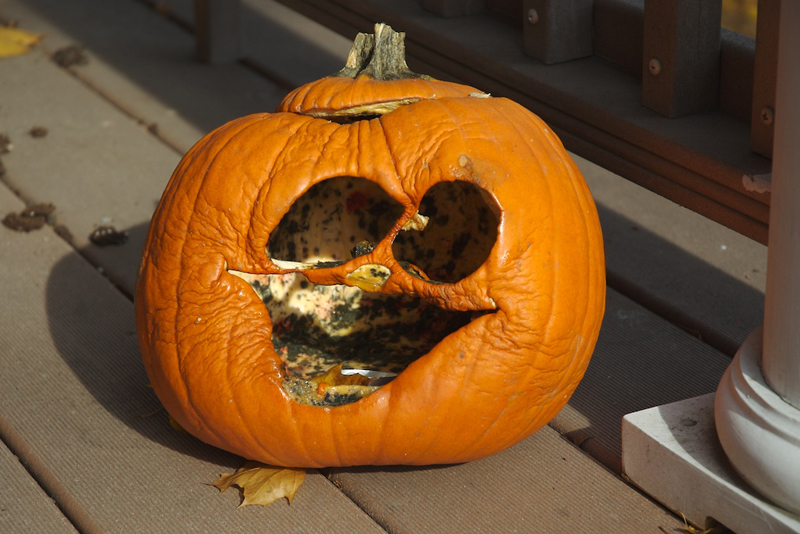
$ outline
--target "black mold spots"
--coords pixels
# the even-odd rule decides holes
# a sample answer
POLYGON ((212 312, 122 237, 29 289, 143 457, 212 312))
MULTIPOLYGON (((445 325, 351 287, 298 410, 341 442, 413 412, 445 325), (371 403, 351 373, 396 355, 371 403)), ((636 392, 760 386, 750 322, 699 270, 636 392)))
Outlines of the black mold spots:
POLYGON ((455 181, 438 183, 427 192, 421 203, 419 211, 430 219, 426 229, 420 232, 411 231, 401 233, 394 242, 393 253, 398 260, 404 260, 419 267, 434 281, 453 283, 459 281, 479 268, 486 260, 497 238, 498 221, 478 187, 470 182, 455 181))
POLYGON ((388 195, 380 186, 363 178, 347 177, 335 177, 316 184, 296 200, 271 235, 268 245, 268 253, 273 259, 307 263, 348 261, 351 257, 350 252, 354 243, 365 241, 378 242, 386 236, 403 212, 402 206, 388 195))

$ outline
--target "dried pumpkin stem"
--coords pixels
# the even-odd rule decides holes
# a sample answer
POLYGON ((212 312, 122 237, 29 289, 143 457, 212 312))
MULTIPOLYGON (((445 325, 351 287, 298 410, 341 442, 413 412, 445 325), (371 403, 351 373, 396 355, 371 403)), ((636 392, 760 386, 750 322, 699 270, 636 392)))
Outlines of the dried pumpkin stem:
POLYGON ((359 76, 366 76, 372 79, 380 81, 414 78, 430 79, 430 77, 415 73, 408 68, 405 57, 405 32, 395 32, 389 25, 382 23, 375 24, 374 35, 363 33, 358 34, 349 53, 345 67, 332 76, 355 79, 359 76))

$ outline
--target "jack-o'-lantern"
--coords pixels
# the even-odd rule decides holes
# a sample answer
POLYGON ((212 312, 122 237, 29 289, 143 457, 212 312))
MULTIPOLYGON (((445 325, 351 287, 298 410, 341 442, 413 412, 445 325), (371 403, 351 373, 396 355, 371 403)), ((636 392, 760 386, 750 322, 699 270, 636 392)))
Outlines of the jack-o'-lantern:
POLYGON ((454 463, 477 459, 509 447, 546 424, 565 404, 587 369, 604 311, 605 286, 602 238, 594 203, 579 171, 552 130, 536 116, 509 99, 493 97, 474 88, 415 75, 406 68, 401 35, 379 24, 374 37, 360 34, 343 72, 296 89, 273 113, 254 114, 231 122, 206 135, 183 158, 167 187, 151 223, 142 258, 135 297, 139 341, 151 385, 175 422, 203 441, 256 461, 287 467, 454 463))

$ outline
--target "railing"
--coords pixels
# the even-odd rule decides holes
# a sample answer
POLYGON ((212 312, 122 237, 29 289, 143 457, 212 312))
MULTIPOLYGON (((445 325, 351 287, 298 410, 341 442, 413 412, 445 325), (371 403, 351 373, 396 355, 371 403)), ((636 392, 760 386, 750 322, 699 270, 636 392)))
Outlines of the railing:
MULTIPOLYGON (((778 0, 760 0, 757 40, 720 28, 721 0, 519 0, 278 0, 289 7, 351 38, 358 31, 369 32, 376 21, 385 22, 406 33, 411 68, 473 85, 497 95, 511 97, 541 116, 556 130, 570 150, 634 182, 765 244, 767 237, 774 106, 778 0)), ((201 48, 211 60, 230 54, 236 47, 236 22, 218 13, 209 18, 201 48)), ((229 0, 196 0, 199 13, 209 13, 223 5, 228 13, 236 3, 229 0)))

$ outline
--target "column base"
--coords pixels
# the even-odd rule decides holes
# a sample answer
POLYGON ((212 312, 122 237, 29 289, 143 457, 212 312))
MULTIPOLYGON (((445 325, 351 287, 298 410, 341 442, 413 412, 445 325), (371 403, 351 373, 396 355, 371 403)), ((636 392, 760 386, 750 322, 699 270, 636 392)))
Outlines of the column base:
POLYGON ((714 393, 625 415, 622 425, 622 451, 623 473, 627 479, 667 507, 696 525, 707 529, 719 522, 738 534, 769 532, 773 534, 796 534, 800 532, 800 517, 768 502, 742 479, 730 465, 717 437, 714 413, 714 393))
POLYGON ((770 388, 761 372, 762 340, 762 329, 759 328, 750 335, 723 376, 715 398, 715 417, 718 436, 724 450, 733 466, 748 483, 770 500, 790 511, 800 515, 800 410, 786 402, 770 388))

